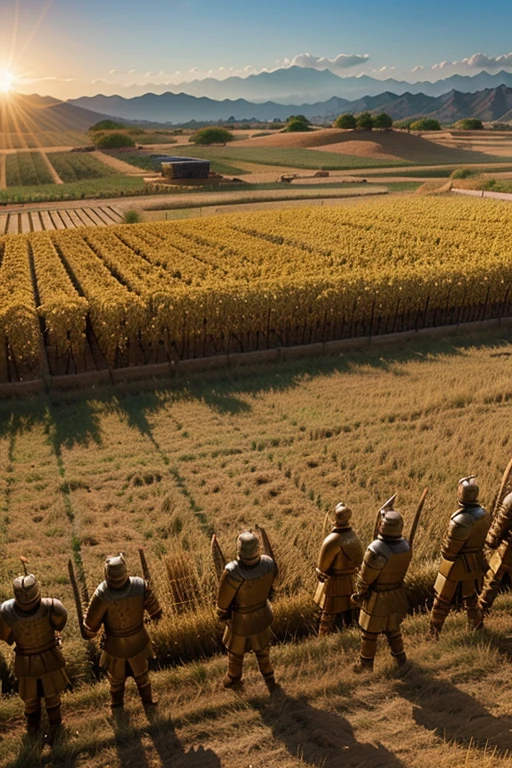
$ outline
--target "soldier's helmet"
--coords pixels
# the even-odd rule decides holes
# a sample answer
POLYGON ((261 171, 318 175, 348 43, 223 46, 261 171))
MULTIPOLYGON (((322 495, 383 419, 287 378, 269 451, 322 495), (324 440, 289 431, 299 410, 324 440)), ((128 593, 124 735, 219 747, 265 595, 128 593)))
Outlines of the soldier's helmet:
POLYGON ((17 577, 13 583, 14 596, 16 605, 22 610, 27 612, 33 610, 40 603, 41 597, 41 592, 39 583, 36 577, 32 574, 25 574, 27 575, 17 577))
POLYGON ((129 579, 126 561, 123 554, 121 552, 118 556, 107 556, 104 567, 104 573, 108 586, 117 589, 122 588, 129 579))
POLYGON ((261 554, 261 547, 259 537, 251 531, 244 531, 237 537, 237 555, 239 560, 246 565, 254 565, 259 562, 261 554))
POLYGON ((348 526, 350 522, 352 515, 352 510, 348 507, 342 502, 341 502, 336 505, 335 510, 335 526, 340 527, 348 526))
POLYGON ((460 503, 475 503, 478 499, 479 487, 475 481, 475 476, 466 476, 468 477, 461 478, 458 483, 457 494, 457 498, 460 503))
POLYGON ((402 516, 398 511, 391 509, 381 509, 381 518, 379 526, 379 534, 384 538, 400 538, 402 535, 404 522, 402 516))

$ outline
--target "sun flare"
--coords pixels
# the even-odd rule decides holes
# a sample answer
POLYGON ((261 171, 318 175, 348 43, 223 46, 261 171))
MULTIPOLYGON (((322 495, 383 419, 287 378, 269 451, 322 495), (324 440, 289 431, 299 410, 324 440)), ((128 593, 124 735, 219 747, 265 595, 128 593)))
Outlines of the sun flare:
POLYGON ((3 69, 5 70, 0 70, 0 95, 7 95, 11 90, 15 79, 13 74, 7 69, 3 69))

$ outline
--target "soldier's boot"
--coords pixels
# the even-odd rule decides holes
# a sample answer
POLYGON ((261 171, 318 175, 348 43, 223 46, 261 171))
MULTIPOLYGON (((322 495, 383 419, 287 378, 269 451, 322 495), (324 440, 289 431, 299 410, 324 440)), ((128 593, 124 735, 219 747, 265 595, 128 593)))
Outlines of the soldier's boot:
POLYGON ((355 673, 360 674, 367 672, 373 672, 374 664, 374 658, 369 658, 361 656, 360 657, 359 661, 353 666, 353 670, 355 673))
POLYGON ((476 630, 481 630, 484 626, 484 617, 482 609, 478 606, 478 598, 476 593, 464 599, 464 605, 467 615, 469 629, 476 630))
POLYGON ((229 651, 228 656, 228 670, 223 680, 223 688, 229 688, 236 687, 240 682, 242 677, 243 661, 243 655, 237 654, 229 651))
POLYGON ((41 721, 41 709, 40 700, 37 698, 25 700, 25 707, 26 729, 28 734, 32 736, 36 735, 39 730, 41 721))
POLYGON ((335 624, 336 614, 329 614, 322 610, 319 627, 318 634, 320 636, 327 635, 333 633, 335 629, 335 624))
POLYGON ((397 666, 403 666, 407 660, 404 650, 403 641, 400 628, 396 630, 388 632, 385 632, 392 656, 397 666))
POLYGON ((377 642, 378 634, 368 632, 362 629, 361 635, 360 661, 353 667, 353 671, 357 673, 372 672, 374 665, 374 660, 376 653, 377 642))
POLYGON ((124 702, 125 682, 111 679, 110 684, 110 690, 111 708, 113 709, 120 708, 124 706, 124 702))
POLYGON ((268 648, 255 652, 259 668, 269 692, 271 692, 277 689, 278 685, 275 680, 274 670, 270 660, 270 652, 268 648))
POLYGON ((439 636, 450 610, 450 603, 440 599, 439 597, 436 597, 433 604, 431 615, 428 638, 435 640, 439 639, 439 636))
POLYGON ((159 702, 152 696, 152 690, 148 672, 146 672, 135 678, 135 680, 138 690, 138 692, 144 707, 156 706, 159 702))

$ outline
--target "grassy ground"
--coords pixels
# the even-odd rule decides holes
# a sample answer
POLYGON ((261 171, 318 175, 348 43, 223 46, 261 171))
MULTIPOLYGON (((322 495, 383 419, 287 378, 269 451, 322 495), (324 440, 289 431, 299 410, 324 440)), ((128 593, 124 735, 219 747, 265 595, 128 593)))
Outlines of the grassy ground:
POLYGON ((76 132, 61 130, 53 131, 38 131, 25 133, 21 131, 0 133, 0 150, 21 149, 29 148, 34 149, 49 147, 69 147, 85 145, 90 143, 86 135, 76 132))
MULTIPOLYGON (((52 766, 195 767, 242 766, 317 767, 358 766, 426 768, 430 766, 509 766, 511 745, 509 707, 512 684, 503 671, 511 652, 508 600, 480 637, 466 635, 461 617, 451 618, 440 644, 425 644, 426 617, 407 620, 404 627, 413 665, 398 675, 381 647, 376 676, 368 683, 349 671, 359 648, 356 630, 327 639, 284 644, 274 652, 283 691, 270 701, 251 661, 245 691, 239 694, 219 690, 225 659, 203 660, 219 650, 219 632, 212 609, 215 582, 207 542, 215 529, 227 556, 233 556, 235 534, 243 527, 265 524, 273 542, 283 578, 276 606, 276 634, 280 639, 314 630, 314 568, 325 512, 342 498, 353 507, 355 528, 367 544, 378 505, 395 490, 408 527, 423 485, 431 488, 417 536, 409 589, 413 596, 431 588, 440 541, 455 505, 456 478, 477 471, 484 503, 489 506, 510 453, 511 388, 509 331, 498 326, 477 332, 370 348, 329 358, 207 374, 167 384, 121 388, 0 403, 0 598, 9 597, 20 554, 25 554, 43 582, 43 593, 62 597, 71 614, 63 645, 77 690, 64 701, 68 730, 62 743, 40 755, 23 742, 22 708, 17 698, 2 697, 0 704, 0 765, 7 767, 52 766), (122 548, 137 573, 137 547, 144 545, 167 617, 152 631, 160 661, 174 667, 154 675, 161 706, 155 718, 148 720, 131 694, 125 715, 115 720, 108 714, 106 684, 90 685, 96 649, 79 638, 66 569, 69 554, 83 566, 90 589, 101 578, 103 557, 122 548), (172 589, 164 569, 192 574, 172 589), (172 605, 179 593, 183 606, 172 605)), ((6 663, 0 662, 0 678, 9 686, 9 651, 4 647, 6 663)))

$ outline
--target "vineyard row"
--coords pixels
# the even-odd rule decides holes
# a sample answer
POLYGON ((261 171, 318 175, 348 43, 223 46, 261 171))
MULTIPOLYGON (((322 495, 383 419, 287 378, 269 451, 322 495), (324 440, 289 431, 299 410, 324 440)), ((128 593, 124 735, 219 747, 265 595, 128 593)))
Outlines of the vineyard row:
POLYGON ((0 237, 0 378, 3 354, 11 379, 38 375, 41 331, 53 366, 64 360, 69 371, 87 368, 91 348, 110 367, 271 348, 512 315, 512 261, 510 254, 512 224, 507 206, 497 201, 427 199, 375 201, 349 209, 304 209, 271 213, 220 217, 204 220, 0 237))

